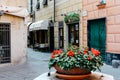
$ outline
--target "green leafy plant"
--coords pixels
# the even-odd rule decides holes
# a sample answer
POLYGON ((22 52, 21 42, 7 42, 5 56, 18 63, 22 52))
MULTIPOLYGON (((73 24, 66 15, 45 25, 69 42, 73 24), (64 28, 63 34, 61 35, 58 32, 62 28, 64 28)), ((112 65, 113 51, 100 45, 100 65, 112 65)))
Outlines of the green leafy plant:
POLYGON ((102 57, 100 56, 100 52, 97 50, 93 48, 92 47, 90 51, 88 47, 78 47, 71 45, 69 46, 68 46, 67 50, 64 51, 60 50, 54 50, 52 53, 51 57, 49 61, 49 69, 53 67, 55 66, 53 65, 58 65, 61 69, 65 70, 69 70, 73 68, 82 68, 86 69, 90 71, 95 71, 97 68, 100 72, 100 68, 103 64, 102 57))
POLYGON ((70 13, 66 15, 65 15, 64 19, 65 23, 75 22, 79 21, 79 14, 77 13, 70 13))

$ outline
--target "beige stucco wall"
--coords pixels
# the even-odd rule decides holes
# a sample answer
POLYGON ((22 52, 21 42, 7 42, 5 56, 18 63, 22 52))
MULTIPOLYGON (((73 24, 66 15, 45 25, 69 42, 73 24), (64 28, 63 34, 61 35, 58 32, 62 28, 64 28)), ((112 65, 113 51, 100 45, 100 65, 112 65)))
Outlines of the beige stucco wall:
MULTIPOLYGON (((64 16, 61 16, 61 14, 63 14, 71 12, 77 12, 77 10, 81 17, 81 12, 80 11, 82 8, 82 0, 56 0, 56 4, 55 8, 56 6, 55 11, 55 22, 54 26, 55 24, 54 31, 54 37, 55 43, 54 41, 55 45, 55 48, 58 48, 58 41, 59 43, 58 38, 58 22, 60 21, 64 21, 64 16)), ((48 6, 46 7, 41 6, 40 10, 38 11, 36 11, 36 21, 47 19, 49 20, 51 16, 53 20, 54 12, 54 8, 53 10, 54 6, 54 5, 53 1, 55 0, 48 0, 49 2, 48 1, 48 6)), ((68 44, 68 33, 67 35, 68 30, 68 26, 64 23, 64 46, 65 48, 68 44)), ((82 34, 80 33, 82 33, 81 29, 82 31, 81 22, 80 20, 80 25, 79 30, 80 28, 79 32, 80 44, 82 43, 82 37, 81 39, 82 34)), ((42 0, 39 1, 42 2, 42 0)))
POLYGON ((120 17, 120 0, 106 0, 106 7, 102 9, 97 9, 99 8, 95 5, 98 5, 100 1, 101 0, 83 0, 83 11, 87 11, 87 16, 83 17, 83 44, 85 44, 86 46, 87 42, 87 20, 95 19, 99 18, 106 17, 106 31, 107 29, 106 33, 107 31, 106 35, 107 33, 106 37, 107 35, 106 40, 106 48, 107 50, 105 51, 115 53, 120 53, 120 19, 119 21, 120 17))
MULTIPOLYGON (((27 58, 27 27, 25 26, 24 19, 19 17, 9 15, 5 14, 2 16, 0 16, 0 23, 10 23, 10 31, 11 29, 10 34, 11 34, 10 37, 11 35, 10 39, 11 43, 10 41, 11 47, 11 64, 21 64, 26 62, 27 58)), ((6 64, 0 64, 0 66, 4 65, 6 64)))
POLYGON ((9 6, 14 6, 27 7, 28 6, 27 3, 28 5, 28 0, 0 0, 0 5, 9 6))
MULTIPOLYGON (((27 60, 27 23, 30 21, 29 16, 29 15, 23 18, 24 17, 19 17, 11 15, 5 14, 1 16, 0 17, 0 23, 10 23, 10 31, 11 29, 10 34, 11 37, 10 38, 11 43, 10 41, 11 47, 11 63, 5 64, 0 64, 0 67, 6 65, 17 64, 21 64, 26 62, 27 60)), ((3 6, 1 5, 5 6, 18 7, 22 7, 27 9, 28 7, 28 0, 0 0, 0 6, 3 6)))

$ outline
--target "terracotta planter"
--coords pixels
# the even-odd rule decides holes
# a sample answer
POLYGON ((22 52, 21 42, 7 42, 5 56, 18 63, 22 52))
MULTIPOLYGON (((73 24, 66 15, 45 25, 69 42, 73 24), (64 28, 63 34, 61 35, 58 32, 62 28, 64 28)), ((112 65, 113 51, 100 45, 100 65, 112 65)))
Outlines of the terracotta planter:
POLYGON ((76 68, 75 68, 68 70, 64 70, 59 67, 60 66, 55 65, 54 67, 57 71, 57 73, 69 75, 82 75, 92 73, 86 69, 76 68))
POLYGON ((98 9, 102 9, 106 7, 106 4, 101 4, 97 5, 98 9))
POLYGON ((90 79, 91 73, 82 75, 70 75, 60 74, 56 72, 55 74, 56 76, 57 77, 63 80, 92 80, 90 79))

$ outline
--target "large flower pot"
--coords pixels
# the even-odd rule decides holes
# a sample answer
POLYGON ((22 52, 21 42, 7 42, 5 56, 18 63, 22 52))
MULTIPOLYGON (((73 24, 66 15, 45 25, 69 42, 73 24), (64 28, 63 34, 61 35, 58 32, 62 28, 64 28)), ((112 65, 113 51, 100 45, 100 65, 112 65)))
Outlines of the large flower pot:
POLYGON ((75 68, 68 70, 64 70, 59 67, 60 66, 55 65, 54 67, 57 71, 58 73, 62 74, 75 75, 82 75, 92 73, 86 69, 76 68, 75 68))
POLYGON ((88 78, 90 78, 88 77, 92 74, 91 73, 90 71, 87 71, 87 69, 75 68, 68 70, 64 70, 59 67, 60 66, 55 65, 54 68, 57 70, 56 75, 59 79, 60 78, 67 80, 82 80, 88 78))

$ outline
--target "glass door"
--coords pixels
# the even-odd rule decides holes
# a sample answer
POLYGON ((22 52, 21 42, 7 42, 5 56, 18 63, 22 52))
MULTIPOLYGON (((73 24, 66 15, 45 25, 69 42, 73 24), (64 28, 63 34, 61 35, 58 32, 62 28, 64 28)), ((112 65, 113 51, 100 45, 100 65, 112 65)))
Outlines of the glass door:
POLYGON ((64 48, 64 27, 63 29, 64 26, 63 21, 60 21, 58 25, 59 27, 58 28, 59 32, 58 36, 59 34, 59 48, 64 48))
POLYGON ((69 40, 69 44, 70 44, 74 45, 79 46, 79 24, 77 23, 75 24, 70 24, 69 26, 69 30, 68 28, 69 32, 68 30, 69 40))
POLYGON ((63 28, 59 28, 59 47, 62 48, 64 47, 64 37, 63 28))

